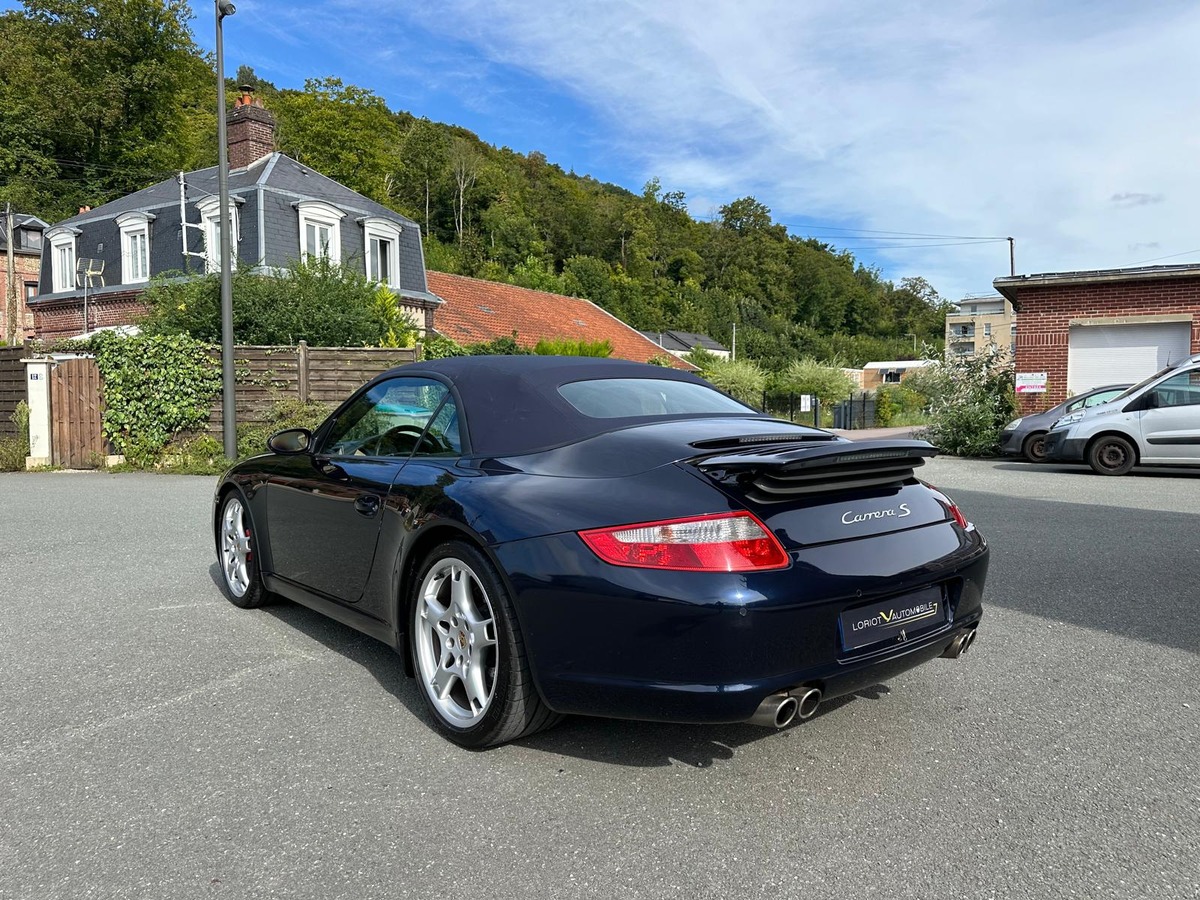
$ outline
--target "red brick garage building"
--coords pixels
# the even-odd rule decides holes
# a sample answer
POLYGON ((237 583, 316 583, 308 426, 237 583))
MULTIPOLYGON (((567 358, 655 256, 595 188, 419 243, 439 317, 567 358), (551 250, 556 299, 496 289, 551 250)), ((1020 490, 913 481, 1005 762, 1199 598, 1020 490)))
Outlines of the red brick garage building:
POLYGON ((1186 356, 1200 352, 1200 265, 1193 264, 1002 277, 994 280, 994 287, 1011 302, 1017 313, 1016 372, 1047 372, 1047 393, 1022 394, 1019 399, 1022 414, 1045 409, 1073 395, 1103 384, 1137 381, 1186 356))

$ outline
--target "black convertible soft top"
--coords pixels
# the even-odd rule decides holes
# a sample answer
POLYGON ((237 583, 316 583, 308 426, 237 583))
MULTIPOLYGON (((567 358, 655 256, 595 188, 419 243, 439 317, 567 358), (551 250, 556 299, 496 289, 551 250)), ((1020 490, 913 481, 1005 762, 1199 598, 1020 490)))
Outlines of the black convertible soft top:
MULTIPOLYGON (((693 419, 698 415, 662 413, 622 417, 594 417, 583 414, 558 392, 564 384, 600 379, 654 379, 689 383, 716 391, 709 383, 691 372, 622 360, 581 357, 533 356, 477 356, 459 357, 413 363, 389 371, 383 375, 430 376, 450 382, 458 393, 473 455, 494 457, 523 454, 571 443, 628 426, 671 419, 693 419)), ((700 415, 728 415, 763 416, 752 408, 739 404, 740 410, 700 415)))

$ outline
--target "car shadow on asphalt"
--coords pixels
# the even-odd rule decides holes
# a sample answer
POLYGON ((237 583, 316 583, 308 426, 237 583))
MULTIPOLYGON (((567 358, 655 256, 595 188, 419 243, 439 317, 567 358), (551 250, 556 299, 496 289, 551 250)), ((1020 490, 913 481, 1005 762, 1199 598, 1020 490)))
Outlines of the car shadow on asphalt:
MULTIPOLYGON (((1019 472, 1037 476, 1054 474, 1061 475, 1070 475, 1093 478, 1106 477, 1095 473, 1085 464, 1069 464, 1049 462, 1039 463, 1013 462, 997 462, 993 467, 996 471, 1019 472)), ((1120 478, 1153 478, 1200 479, 1200 467, 1182 467, 1152 466, 1150 467, 1136 467, 1120 478)))
MULTIPOLYGON (((788 737, 806 727, 807 722, 797 722, 780 731, 746 724, 700 725, 661 723, 569 716, 556 727, 513 743, 519 747, 595 762, 639 768, 685 765, 702 768, 733 757, 739 747, 773 736, 788 737)), ((422 727, 430 728, 429 715, 414 680, 406 675, 403 660, 387 645, 306 607, 281 598, 259 610, 363 668, 387 691, 405 706, 422 727)), ((891 690, 881 684, 823 702, 810 722, 854 702, 883 699, 891 690)), ((213 563, 208 571, 216 586, 220 589, 222 576, 219 566, 213 563)))

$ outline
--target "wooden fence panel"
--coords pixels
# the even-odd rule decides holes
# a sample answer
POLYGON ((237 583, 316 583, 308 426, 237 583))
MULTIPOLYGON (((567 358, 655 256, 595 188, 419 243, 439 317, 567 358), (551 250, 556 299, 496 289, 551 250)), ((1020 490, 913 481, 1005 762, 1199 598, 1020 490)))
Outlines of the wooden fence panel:
MULTIPOLYGON (((267 421, 275 404, 282 400, 293 400, 338 403, 363 384, 387 369, 413 361, 418 357, 416 349, 362 348, 311 348, 303 343, 296 347, 235 346, 235 396, 237 422, 258 424, 267 421)), ((222 400, 218 395, 210 411, 208 432, 219 439, 222 435, 222 400)), ((216 348, 213 355, 219 360, 220 352, 216 348)))
POLYGON ((27 355, 24 347, 0 348, 0 436, 7 437, 17 436, 17 429, 12 417, 19 402, 26 400, 25 367, 21 361, 27 355))
POLYGON ((90 358, 61 359, 51 368, 51 442, 54 465, 73 469, 96 468, 103 460, 106 449, 102 434, 100 390, 101 382, 99 371, 94 360, 90 358))

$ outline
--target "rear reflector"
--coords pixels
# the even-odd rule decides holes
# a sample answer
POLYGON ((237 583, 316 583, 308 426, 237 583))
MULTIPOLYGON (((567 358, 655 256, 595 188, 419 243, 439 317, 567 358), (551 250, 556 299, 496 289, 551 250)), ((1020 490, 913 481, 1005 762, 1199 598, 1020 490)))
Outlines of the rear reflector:
POLYGON ((718 571, 729 572, 783 568, 788 565, 788 557, 778 541, 757 518, 747 511, 644 523, 580 532, 580 538, 602 559, 614 565, 684 571, 718 571))

